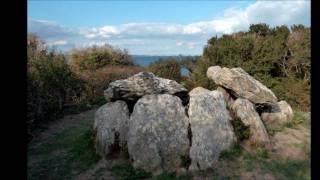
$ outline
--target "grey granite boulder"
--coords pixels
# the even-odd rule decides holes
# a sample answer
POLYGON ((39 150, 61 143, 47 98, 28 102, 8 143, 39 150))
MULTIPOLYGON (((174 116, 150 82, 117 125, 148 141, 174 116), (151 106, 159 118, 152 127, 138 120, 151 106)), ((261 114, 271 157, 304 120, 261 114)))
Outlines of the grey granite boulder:
POLYGON ((239 68, 234 68, 230 69, 225 67, 221 68, 220 66, 213 66, 208 68, 207 73, 207 77, 213 80, 217 84, 231 91, 235 96, 247 99, 256 104, 265 104, 263 103, 271 104, 277 102, 277 98, 271 90, 244 71, 243 69, 239 68))
POLYGON ((162 94, 160 95, 146 95, 139 99, 135 105, 130 118, 128 140, 128 149, 130 157, 133 159, 133 166, 136 168, 140 168, 157 174, 163 171, 175 171, 181 167, 181 157, 186 156, 188 153, 189 148, 188 131, 188 118, 185 114, 185 111, 181 101, 178 97, 166 94, 162 94))
POLYGON ((130 100, 135 101, 141 97, 148 94, 170 94, 172 95, 182 93, 187 93, 187 89, 186 89, 181 85, 175 81, 155 76, 153 73, 144 72, 140 72, 126 79, 121 80, 117 80, 109 84, 108 88, 104 91, 104 95, 107 100, 130 100))
POLYGON ((188 111, 192 134, 192 145, 190 149, 191 166, 188 168, 191 170, 203 170, 214 167, 220 155, 221 151, 225 150, 229 148, 236 142, 236 138, 231 124, 230 122, 231 118, 225 104, 223 94, 218 91, 210 91, 203 88, 195 88, 188 94, 190 95, 189 110, 188 111))
POLYGON ((258 113, 256 112, 255 107, 250 101, 246 99, 239 98, 233 103, 232 110, 237 117, 240 118, 244 125, 249 126, 250 132, 250 136, 249 141, 254 144, 262 145, 266 145, 270 143, 269 137, 264 125, 258 113))
POLYGON ((270 111, 264 112, 261 115, 261 119, 267 124, 273 126, 283 125, 284 124, 291 121, 293 118, 293 111, 290 105, 285 101, 281 101, 277 103, 272 105, 269 110, 270 111))
POLYGON ((211 92, 211 91, 202 87, 197 87, 193 89, 189 92, 189 96, 194 96, 203 94, 207 94, 211 92))
POLYGON ((95 137, 95 145, 97 153, 103 157, 108 155, 116 148, 126 149, 127 141, 127 137, 129 117, 129 111, 127 105, 124 101, 119 101, 114 102, 110 102, 102 106, 97 110, 95 114, 94 125, 94 130, 96 134, 95 137))

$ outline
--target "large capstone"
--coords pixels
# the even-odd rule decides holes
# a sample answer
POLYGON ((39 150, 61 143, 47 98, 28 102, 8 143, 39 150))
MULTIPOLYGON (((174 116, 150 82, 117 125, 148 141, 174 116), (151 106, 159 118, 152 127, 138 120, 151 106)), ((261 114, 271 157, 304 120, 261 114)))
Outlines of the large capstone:
POLYGON ((269 137, 266 130, 264 125, 258 113, 256 112, 255 107, 250 101, 246 99, 238 98, 233 104, 232 109, 233 113, 242 121, 244 125, 249 126, 251 136, 250 134, 249 142, 253 144, 264 145, 270 144, 269 143, 269 137))
POLYGON ((147 171, 150 171, 154 173, 159 173, 163 171, 175 171, 181 166, 182 158, 188 155, 189 143, 187 132, 188 132, 188 119, 181 101, 178 97, 166 94, 162 94, 160 95, 146 95, 138 100, 131 115, 129 124, 128 147, 129 154, 133 161, 133 166, 136 168, 141 168, 147 171))
POLYGON ((158 77, 152 73, 146 72, 140 72, 126 79, 121 80, 117 80, 109 84, 108 88, 104 91, 104 95, 107 100, 117 100, 119 99, 129 101, 136 101, 141 97, 145 95, 152 94, 168 94, 180 96, 184 98, 185 94, 187 94, 187 89, 178 83, 176 81, 158 77))
POLYGON ((110 102, 102 106, 96 111, 95 115, 94 126, 94 130, 96 133, 95 145, 97 153, 103 157, 105 157, 111 153, 121 150, 126 150, 127 140, 128 125, 129 117, 129 111, 127 105, 124 101, 119 101, 114 102, 110 102))
POLYGON ((263 112, 261 115, 261 119, 267 124, 271 126, 279 126, 291 121, 293 118, 293 111, 290 105, 285 101, 281 101, 277 103, 272 105, 271 105, 267 112, 263 112))
POLYGON ((230 122, 231 118, 225 104, 223 94, 218 91, 210 91, 203 88, 199 87, 194 89, 189 93, 190 97, 190 101, 188 113, 191 126, 192 136, 192 145, 190 149, 190 153, 191 163, 190 170, 203 170, 214 167, 220 155, 221 151, 225 150, 229 148, 236 142, 236 138, 231 124, 230 122))
POLYGON ((213 66, 208 68, 207 73, 207 77, 213 80, 217 84, 229 90, 236 96, 239 97, 244 98, 249 100, 255 104, 272 104, 277 102, 277 98, 271 90, 244 71, 243 69, 239 68, 234 68, 230 69, 225 67, 221 68, 220 66, 213 66))

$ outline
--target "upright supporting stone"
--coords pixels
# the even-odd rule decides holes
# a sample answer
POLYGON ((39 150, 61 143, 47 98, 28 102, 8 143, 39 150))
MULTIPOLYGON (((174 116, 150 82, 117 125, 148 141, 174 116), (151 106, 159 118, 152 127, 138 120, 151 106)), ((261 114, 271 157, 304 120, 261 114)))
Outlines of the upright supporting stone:
POLYGON ((124 101, 118 101, 114 102, 110 102, 102 106, 97 110, 95 114, 94 129, 96 133, 95 145, 97 153, 103 157, 105 157, 112 152, 115 148, 119 148, 124 150, 126 149, 127 141, 128 124, 129 118, 129 111, 127 105, 124 101))
POLYGON ((235 115, 240 118, 244 125, 249 126, 251 135, 249 139, 250 142, 254 144, 266 145, 270 142, 268 134, 265 128, 263 123, 260 118, 259 114, 256 111, 254 106, 250 101, 246 99, 238 98, 234 103, 232 109, 235 115))
POLYGON ((210 91, 203 88, 198 87, 193 90, 189 93, 190 97, 190 101, 189 108, 188 112, 191 126, 192 136, 192 145, 190 149, 190 153, 191 163, 190 170, 203 170, 214 167, 220 155, 221 151, 225 150, 229 148, 236 142, 236 138, 231 124, 230 122, 231 118, 225 104, 223 94, 218 91, 210 91))
POLYGON ((188 131, 188 118, 185 114, 185 111, 181 101, 178 97, 166 94, 160 95, 146 95, 139 99, 136 104, 130 118, 128 142, 128 148, 130 156, 133 160, 133 166, 136 168, 141 168, 147 171, 150 171, 157 174, 163 171, 175 171, 181 167, 182 157, 187 156, 189 148, 188 131))

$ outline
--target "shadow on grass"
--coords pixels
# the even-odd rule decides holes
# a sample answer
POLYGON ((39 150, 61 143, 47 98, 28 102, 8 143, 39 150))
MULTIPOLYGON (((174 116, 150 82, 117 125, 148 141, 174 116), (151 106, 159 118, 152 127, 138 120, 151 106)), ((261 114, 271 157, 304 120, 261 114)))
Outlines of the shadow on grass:
POLYGON ((99 159, 95 152, 93 134, 90 123, 81 122, 80 126, 73 127, 66 129, 59 134, 55 135, 49 139, 47 141, 37 145, 30 145, 28 153, 28 179, 69 179, 75 176, 81 172, 86 170, 96 163, 99 159))

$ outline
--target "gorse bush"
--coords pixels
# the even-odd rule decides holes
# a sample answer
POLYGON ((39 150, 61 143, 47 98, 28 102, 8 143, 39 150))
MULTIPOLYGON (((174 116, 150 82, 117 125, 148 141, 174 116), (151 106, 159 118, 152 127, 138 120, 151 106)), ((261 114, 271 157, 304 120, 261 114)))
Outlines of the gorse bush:
POLYGON ((98 102, 103 96, 103 90, 105 90, 110 82, 114 81, 114 80, 126 78, 142 70, 139 67, 135 66, 131 58, 126 50, 122 50, 114 48, 108 45, 105 45, 100 47, 96 46, 89 47, 80 49, 76 49, 72 50, 71 55, 70 64, 72 69, 83 82, 84 80, 84 88, 82 92, 82 98, 90 103, 98 102))
POLYGON ((199 86, 204 87, 208 89, 214 89, 217 87, 212 80, 209 79, 206 75, 207 70, 210 65, 208 64, 206 60, 203 59, 203 57, 198 57, 195 63, 189 70, 191 72, 191 76, 188 77, 184 79, 183 83, 185 87, 189 90, 191 90, 194 88, 199 86))
POLYGON ((100 47, 95 46, 87 48, 72 50, 71 59, 67 60, 65 55, 48 49, 43 41, 34 34, 29 34, 27 48, 28 55, 27 68, 27 83, 28 87, 27 91, 28 115, 28 132, 31 138, 33 130, 47 122, 62 117, 65 112, 77 112, 77 109, 83 110, 92 107, 93 104, 101 104, 105 103, 103 95, 103 91, 108 85, 112 81, 119 79, 126 78, 140 71, 140 68, 134 65, 131 59, 126 51, 119 50, 107 45, 100 47))
POLYGON ((82 96, 81 96, 83 100, 85 100, 92 104, 103 97, 103 91, 107 88, 109 83, 116 80, 120 79, 124 79, 137 73, 142 70, 141 69, 141 68, 134 66, 107 66, 100 68, 95 71, 84 71, 80 73, 77 73, 77 75, 81 80, 85 82, 83 91, 81 92, 82 96))
POLYGON ((159 59, 159 60, 152 63, 148 66, 147 71, 149 71, 153 73, 157 76, 165 78, 174 80, 178 82, 180 82, 182 77, 180 71, 181 67, 179 63, 176 59, 172 58, 167 58, 165 59, 159 59))
POLYGON ((251 75, 275 92, 276 96, 287 101, 295 107, 304 110, 308 110, 310 106, 309 92, 310 88, 310 29, 300 25, 295 25, 291 27, 291 31, 287 26, 279 26, 272 28, 265 24, 255 24, 251 25, 248 32, 240 32, 229 35, 224 35, 220 38, 216 37, 212 37, 208 42, 203 51, 203 56, 199 58, 192 72, 191 78, 187 79, 186 84, 191 87, 202 86, 209 89, 215 88, 215 85, 206 76, 206 72, 208 67, 216 65, 232 68, 233 67, 241 67, 251 75))
POLYGON ((112 46, 106 44, 106 45, 100 47, 98 46, 94 46, 85 48, 77 49, 72 50, 72 54, 71 57, 72 59, 71 64, 75 70, 80 71, 94 71, 107 65, 125 65, 125 66, 134 64, 131 58, 126 50, 117 49, 112 47, 112 46))
POLYGON ((81 83, 65 62, 65 57, 61 54, 46 49, 43 43, 36 35, 29 35, 28 40, 27 82, 28 88, 27 87, 28 119, 28 129, 29 135, 31 135, 31 131, 41 122, 49 121, 56 118, 61 117, 62 113, 63 107, 67 99, 67 96, 71 98, 77 96, 77 93, 81 87, 81 83))

